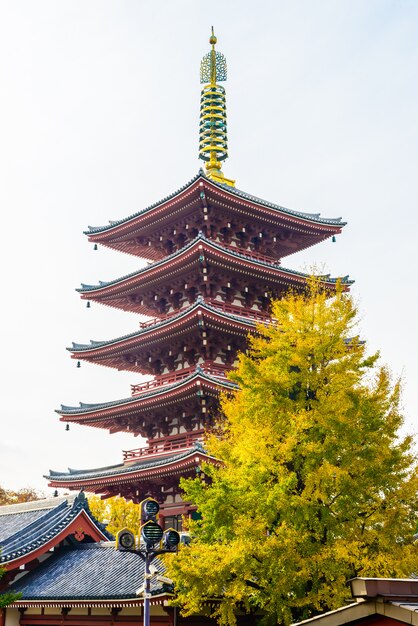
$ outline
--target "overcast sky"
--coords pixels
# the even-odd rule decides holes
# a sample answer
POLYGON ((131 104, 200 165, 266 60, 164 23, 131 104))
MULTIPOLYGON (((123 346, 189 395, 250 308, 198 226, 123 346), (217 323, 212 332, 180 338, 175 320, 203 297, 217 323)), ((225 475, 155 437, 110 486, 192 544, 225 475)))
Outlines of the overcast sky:
POLYGON ((293 209, 342 217, 349 222, 342 235, 283 261, 284 266, 304 270, 314 261, 335 276, 349 274, 356 282, 352 289, 360 310, 362 335, 368 342, 370 351, 381 350, 382 361, 404 379, 404 406, 407 430, 416 430, 418 407, 417 311, 418 141, 418 2, 414 0, 211 0, 0 0, 0 94, 1 320, 1 407, 0 484, 9 488, 33 486, 51 494, 42 475, 50 469, 87 468, 121 462, 121 450, 139 447, 143 440, 72 425, 69 433, 53 411, 62 403, 101 402, 129 396, 134 375, 85 364, 78 370, 65 349, 73 341, 108 339, 133 331, 139 326, 136 316, 93 304, 89 310, 74 291, 80 284, 115 278, 139 268, 139 260, 103 248, 95 253, 82 232, 87 227, 126 217, 178 189, 198 172, 199 59, 209 50, 208 37, 212 23, 228 63, 227 95, 230 156, 223 170, 242 190, 293 209))

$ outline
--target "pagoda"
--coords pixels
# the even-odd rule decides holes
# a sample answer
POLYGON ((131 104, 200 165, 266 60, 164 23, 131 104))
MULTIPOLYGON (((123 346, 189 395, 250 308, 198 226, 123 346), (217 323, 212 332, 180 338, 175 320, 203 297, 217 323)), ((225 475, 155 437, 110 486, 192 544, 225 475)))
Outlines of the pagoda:
MULTIPOLYGON (((150 495, 161 503, 161 517, 166 526, 180 528, 182 515, 193 513, 191 507, 181 499, 179 477, 197 475, 203 462, 219 463, 204 452, 203 435, 216 416, 219 393, 236 387, 226 376, 236 362, 237 352, 245 350, 249 333, 255 333, 258 325, 270 323, 270 298, 279 298, 289 290, 306 289, 307 275, 281 266, 281 259, 338 234, 344 225, 340 218, 332 219, 287 209, 239 190, 233 181, 223 174, 221 164, 228 157, 225 89, 219 83, 226 80, 226 58, 215 49, 216 39, 212 29, 211 48, 202 60, 200 76, 203 87, 201 93, 199 158, 206 163, 206 171, 200 170, 193 179, 173 194, 126 218, 101 227, 89 227, 86 233, 90 242, 133 255, 149 262, 137 271, 118 279, 93 285, 83 284, 79 291, 82 300, 99 303, 148 317, 131 334, 88 344, 75 343, 69 349, 78 366, 82 361, 153 377, 151 381, 132 383, 130 397, 98 404, 81 404, 77 407, 63 406, 58 411, 61 421, 105 429, 111 433, 125 432, 146 438, 146 446, 123 452, 123 460, 116 465, 88 470, 50 471, 47 477, 51 487, 84 490, 106 497, 120 495, 137 502, 150 495)), ((326 290, 334 291, 337 279, 326 276, 322 278, 326 290)), ((340 279, 346 289, 350 281, 345 277, 340 279)))

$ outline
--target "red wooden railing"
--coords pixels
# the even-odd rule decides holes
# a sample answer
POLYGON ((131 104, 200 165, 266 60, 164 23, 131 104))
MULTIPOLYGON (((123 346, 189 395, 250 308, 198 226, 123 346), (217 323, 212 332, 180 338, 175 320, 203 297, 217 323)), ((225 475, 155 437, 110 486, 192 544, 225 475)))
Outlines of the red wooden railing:
MULTIPOLYGON (((156 377, 153 380, 131 385, 131 389, 132 397, 152 389, 171 384, 180 381, 195 372, 197 366, 191 366, 174 372, 170 372, 156 377)), ((200 365, 203 371, 209 374, 220 377, 224 377, 226 372, 232 368, 227 365, 214 363, 213 361, 206 361, 200 365)))
MULTIPOLYGON (((232 305, 221 301, 206 297, 205 302, 210 305, 220 310, 234 314, 248 317, 251 319, 262 321, 270 321, 266 313, 236 305, 232 305)), ((176 314, 180 313, 182 309, 178 309, 167 314, 152 318, 139 324, 140 328, 143 329, 149 327, 166 320, 176 314)))
POLYGON ((150 457, 154 457, 163 456, 171 453, 177 451, 185 450, 193 447, 196 441, 202 441, 202 433, 190 434, 192 433, 170 439, 168 438, 162 441, 150 442, 148 446, 143 447, 127 451, 123 451, 123 459, 124 463, 127 463, 150 457))
POLYGON ((276 266, 280 265, 280 261, 272 257, 261 254, 253 250, 248 250, 248 248, 239 246, 235 246, 222 242, 222 247, 223 247, 233 252, 244 255, 250 258, 264 262, 270 265, 274 265, 276 266))
POLYGON ((139 326, 141 329, 146 328, 152 326, 157 323, 165 320, 180 312, 180 309, 171 312, 167 314, 161 315, 162 316, 152 318, 143 322, 140 322, 139 326))
POLYGON ((270 316, 264 312, 259 311, 240 306, 218 301, 219 300, 206 300, 206 302, 215 308, 225 312, 230 313, 234 315, 245 317, 256 321, 265 322, 270 322, 270 316))
POLYGON ((131 384, 131 391, 133 396, 155 388, 177 382, 185 378, 195 371, 195 367, 188 367, 190 368, 185 368, 177 372, 170 372, 166 374, 158 376, 153 380, 138 384, 131 384))

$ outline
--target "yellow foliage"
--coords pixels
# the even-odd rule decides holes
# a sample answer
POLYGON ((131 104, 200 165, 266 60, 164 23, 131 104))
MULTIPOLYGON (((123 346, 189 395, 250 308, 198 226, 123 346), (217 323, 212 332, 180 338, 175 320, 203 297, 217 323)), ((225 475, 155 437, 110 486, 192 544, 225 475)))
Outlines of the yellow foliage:
POLYGON ((240 385, 236 392, 222 397, 223 420, 205 442, 209 452, 224 461, 223 467, 204 467, 207 480, 183 480, 186 499, 197 505, 203 520, 190 523, 194 543, 167 560, 170 578, 175 580, 179 604, 186 616, 203 610, 208 600, 218 598, 213 614, 223 626, 234 624, 236 610, 263 614, 265 621, 289 623, 341 605, 347 597, 346 581, 353 576, 408 576, 418 569, 417 551, 412 539, 416 529, 418 480, 411 437, 399 435, 403 420, 400 410, 400 383, 392 383, 388 369, 378 365, 378 355, 367 356, 365 343, 358 340, 355 329, 356 311, 351 298, 340 290, 330 299, 313 278, 305 295, 292 294, 272 305, 275 325, 259 328, 259 334, 250 341, 249 353, 240 355, 238 368, 230 377, 240 385))
POLYGON ((141 523, 141 517, 140 506, 131 502, 126 501, 124 498, 117 496, 103 500, 98 496, 89 494, 88 499, 89 506, 92 513, 99 521, 107 523, 107 530, 114 535, 120 530, 124 528, 129 528, 133 533, 138 533, 141 523))

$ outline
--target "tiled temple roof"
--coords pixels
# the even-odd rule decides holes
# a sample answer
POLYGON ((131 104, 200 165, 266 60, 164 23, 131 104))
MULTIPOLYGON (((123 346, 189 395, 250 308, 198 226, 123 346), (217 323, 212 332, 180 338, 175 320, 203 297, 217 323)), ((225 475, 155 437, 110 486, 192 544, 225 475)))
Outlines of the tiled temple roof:
POLYGON ((206 373, 200 366, 196 366, 196 370, 188 376, 176 382, 158 387, 143 393, 139 396, 132 396, 127 398, 101 403, 82 403, 77 407, 62 405, 60 410, 57 410, 57 413, 65 415, 88 413, 94 411, 122 405, 136 403, 140 400, 158 395, 162 393, 166 394, 169 391, 177 388, 188 383, 194 379, 199 377, 215 383, 220 386, 232 389, 238 388, 234 382, 206 373))
POLYGON ((6 563, 20 558, 37 550, 54 539, 54 537, 65 529, 83 510, 103 536, 112 539, 112 535, 105 530, 105 525, 94 518, 89 509, 87 500, 83 493, 75 497, 57 498, 13 505, 9 505, 0 507, 0 544, 1 548, 0 563, 6 563))
POLYGON ((159 457, 153 460, 149 459, 140 460, 130 465, 120 464, 88 470, 78 470, 69 468, 67 472, 61 472, 50 470, 49 474, 43 477, 52 480, 58 480, 61 482, 67 482, 72 483, 76 480, 84 480, 134 474, 142 470, 149 470, 155 468, 161 468, 194 456, 197 452, 207 456, 200 442, 195 442, 193 446, 185 451, 165 456, 163 458, 159 457))
POLYGON ((196 309, 201 308, 217 314, 229 320, 235 321, 246 324, 251 328, 255 328, 256 322, 244 315, 237 315, 222 310, 205 302, 201 296, 198 296, 196 302, 189 307, 183 309, 177 314, 175 314, 166 319, 157 322, 151 326, 139 329, 133 333, 112 339, 99 341, 91 340, 89 344, 72 343, 72 347, 66 349, 72 352, 78 352, 92 350, 103 347, 129 339, 131 339, 156 330, 165 326, 169 326, 174 322, 187 315, 196 309))
MULTIPOLYGON (((89 600, 134 599, 141 602, 135 591, 140 587, 144 580, 144 564, 142 559, 136 554, 116 550, 113 542, 102 542, 104 543, 84 544, 62 548, 35 569, 11 585, 10 591, 22 593, 20 603, 25 601, 70 600, 76 601, 89 600)), ((153 576, 151 580, 151 592, 153 596, 166 593, 167 586, 160 582, 153 576)), ((164 574, 164 566, 157 558, 152 562, 160 572, 164 574)))
MULTIPOLYGON (((228 254, 241 260, 245 260, 261 267, 272 268, 277 268, 282 272, 290 276, 301 277, 307 279, 309 274, 281 266, 279 262, 275 262, 269 263, 235 250, 230 247, 226 248, 220 244, 208 238, 200 231, 197 237, 179 250, 134 272, 110 281, 99 281, 99 284, 95 285, 82 284, 77 290, 80 293, 87 293, 91 291, 95 291, 108 286, 115 285, 126 280, 140 275, 150 271, 159 266, 166 264, 176 257, 180 257, 195 245, 198 241, 204 241, 216 250, 228 254)), ((324 281, 333 284, 340 280, 345 284, 352 284, 349 280, 348 276, 331 278, 330 275, 323 276, 324 281)))
POLYGON ((308 213, 292 210, 259 198, 245 192, 224 184, 216 183, 205 176, 203 170, 200 170, 198 174, 185 185, 173 193, 159 201, 121 220, 110 221, 108 225, 95 227, 89 226, 85 234, 91 235, 110 230, 116 226, 126 223, 140 216, 150 212, 164 203, 173 199, 189 188, 197 181, 201 179, 213 186, 241 199, 247 200, 276 211, 282 214, 299 218, 315 223, 336 226, 344 226, 346 223, 342 221, 342 217, 334 218, 321 218, 319 213, 308 213))

